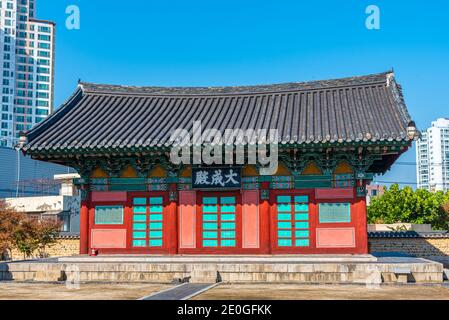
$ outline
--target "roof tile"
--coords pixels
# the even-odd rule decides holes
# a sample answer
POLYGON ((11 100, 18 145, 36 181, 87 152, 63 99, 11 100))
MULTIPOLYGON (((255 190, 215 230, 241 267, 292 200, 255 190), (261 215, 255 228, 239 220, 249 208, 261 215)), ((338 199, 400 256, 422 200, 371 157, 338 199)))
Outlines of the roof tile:
POLYGON ((392 73, 382 73, 367 76, 330 80, 260 86, 201 88, 182 88, 136 87, 81 83, 71 99, 45 121, 27 133, 28 142, 24 149, 27 153, 54 152, 65 150, 90 151, 106 148, 123 149, 170 145, 170 136, 177 128, 192 130, 193 122, 201 120, 203 129, 215 128, 223 132, 227 129, 279 129, 280 143, 289 144, 334 143, 383 140, 388 141, 407 139, 407 127, 411 120, 405 105, 401 88, 394 80, 392 73))

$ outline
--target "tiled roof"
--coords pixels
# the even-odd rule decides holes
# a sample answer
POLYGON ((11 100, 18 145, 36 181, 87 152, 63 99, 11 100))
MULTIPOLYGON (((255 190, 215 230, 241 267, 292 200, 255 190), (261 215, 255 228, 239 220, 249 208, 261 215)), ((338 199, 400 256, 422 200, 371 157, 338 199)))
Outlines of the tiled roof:
POLYGON ((75 239, 75 240, 80 238, 80 237, 79 233, 60 233, 57 238, 60 239, 75 239))
POLYGON ((426 232, 424 233, 420 232, 420 233, 413 231, 378 231, 376 232, 369 232, 368 234, 369 238, 449 238, 449 233, 443 231, 439 232, 426 232))
POLYGON ((407 127, 411 120, 406 108, 400 86, 395 82, 392 72, 332 80, 260 86, 193 88, 136 87, 80 83, 77 91, 56 113, 27 133, 27 143, 23 149, 30 154, 65 152, 69 153, 92 152, 108 149, 121 150, 139 150, 154 147, 170 146, 169 138, 174 130, 180 128, 191 131, 194 121, 201 120, 203 129, 214 128, 223 131, 227 129, 279 129, 280 143, 298 145, 328 143, 333 144, 349 142, 408 141, 407 127))

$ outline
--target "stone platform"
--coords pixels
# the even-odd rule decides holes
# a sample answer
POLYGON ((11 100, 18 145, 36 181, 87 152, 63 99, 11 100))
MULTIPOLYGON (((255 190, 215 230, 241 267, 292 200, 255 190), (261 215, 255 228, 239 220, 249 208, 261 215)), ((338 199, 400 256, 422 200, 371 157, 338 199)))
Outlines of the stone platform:
POLYGON ((0 263, 0 280, 55 282, 59 281, 100 282, 136 282, 169 283, 177 282, 204 283, 226 282, 233 283, 302 283, 341 284, 345 283, 372 284, 401 282, 438 283, 443 281, 443 265, 430 260, 407 257, 376 257, 368 255, 356 256, 345 255, 319 256, 312 256, 150 256, 105 256, 93 257, 81 256, 53 259, 20 262, 0 263))
POLYGON ((128 255, 124 256, 110 255, 103 255, 95 257, 85 256, 76 256, 57 258, 57 261, 61 263, 194 263, 264 263, 268 262, 275 263, 328 263, 332 262, 337 263, 352 262, 356 263, 367 262, 376 262, 379 260, 375 256, 367 254, 368 255, 259 255, 255 256, 241 255, 181 255, 173 256, 155 255, 151 256, 139 255, 128 255))

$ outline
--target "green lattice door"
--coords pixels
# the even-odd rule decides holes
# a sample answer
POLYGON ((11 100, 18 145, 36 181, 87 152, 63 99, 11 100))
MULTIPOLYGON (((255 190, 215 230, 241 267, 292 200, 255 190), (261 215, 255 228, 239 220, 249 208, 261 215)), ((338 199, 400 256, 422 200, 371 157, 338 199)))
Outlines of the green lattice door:
POLYGON ((306 248, 310 247, 310 229, 309 202, 308 196, 282 195, 277 197, 277 246, 280 248, 306 248))
POLYGON ((163 197, 158 197, 137 197, 133 198, 133 214, 132 237, 132 248, 162 248, 164 245, 163 232, 164 234, 164 216, 163 197))
POLYGON ((237 197, 233 196, 204 196, 202 199, 201 211, 202 225, 202 244, 203 248, 233 248, 237 247, 237 197))

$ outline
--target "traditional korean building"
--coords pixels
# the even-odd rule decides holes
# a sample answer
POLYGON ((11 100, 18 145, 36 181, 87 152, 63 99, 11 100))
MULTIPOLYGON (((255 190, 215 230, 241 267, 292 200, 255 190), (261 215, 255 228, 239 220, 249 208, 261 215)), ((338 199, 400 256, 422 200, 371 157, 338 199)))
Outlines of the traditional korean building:
POLYGON ((262 86, 195 88, 134 87, 80 83, 72 97, 48 119, 22 136, 23 151, 38 160, 67 165, 76 169, 82 177, 77 182, 82 191, 81 222, 81 254, 202 254, 367 254, 366 187, 376 174, 384 174, 419 134, 407 111, 400 86, 392 73, 388 73, 332 80, 262 86), (171 138, 174 131, 181 128, 191 132, 195 121, 201 121, 203 129, 217 129, 220 133, 227 129, 278 129, 277 141, 269 140, 279 151, 277 171, 270 175, 260 174, 264 166, 259 163, 238 165, 173 164, 170 155, 174 143, 171 138))

